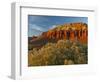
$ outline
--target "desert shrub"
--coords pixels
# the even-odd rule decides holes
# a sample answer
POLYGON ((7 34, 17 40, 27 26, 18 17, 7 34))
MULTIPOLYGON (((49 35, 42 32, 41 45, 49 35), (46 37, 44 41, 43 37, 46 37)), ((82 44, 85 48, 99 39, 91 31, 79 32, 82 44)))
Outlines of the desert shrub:
POLYGON ((72 60, 68 60, 68 65, 74 64, 74 61, 72 60))
POLYGON ((68 65, 68 60, 66 58, 64 61, 64 65, 68 65))
POLYGON ((28 50, 32 50, 33 49, 33 45, 32 44, 28 44, 28 50))
POLYGON ((59 40, 56 45, 58 48, 70 48, 72 44, 69 40, 59 40))
POLYGON ((78 42, 72 42, 68 40, 60 40, 56 43, 48 43, 38 50, 34 48, 28 52, 28 56, 29 60, 28 62, 29 66, 34 66, 49 65, 64 65, 79 64, 86 64, 87 62, 87 58, 88 60, 87 55, 87 45, 84 45, 78 42))

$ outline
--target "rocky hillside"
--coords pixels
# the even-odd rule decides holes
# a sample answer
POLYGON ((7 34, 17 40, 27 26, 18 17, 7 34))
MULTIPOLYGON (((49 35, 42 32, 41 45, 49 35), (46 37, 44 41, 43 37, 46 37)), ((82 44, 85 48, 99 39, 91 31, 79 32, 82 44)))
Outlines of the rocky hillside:
POLYGON ((87 36, 87 24, 83 23, 72 23, 68 24, 60 25, 56 27, 55 28, 50 30, 47 32, 42 33, 42 36, 46 36, 44 37, 49 38, 62 39, 66 39, 70 38, 70 39, 75 37, 80 38, 78 37, 82 37, 82 35, 85 36, 87 36))
POLYGON ((43 32, 41 35, 36 38, 34 38, 31 40, 29 42, 37 46, 37 45, 40 46, 41 46, 47 43, 48 42, 57 42, 57 41, 62 39, 74 41, 78 41, 82 43, 87 43, 88 33, 88 27, 86 23, 69 23, 67 24, 59 25, 54 28, 47 31, 48 32, 43 32))

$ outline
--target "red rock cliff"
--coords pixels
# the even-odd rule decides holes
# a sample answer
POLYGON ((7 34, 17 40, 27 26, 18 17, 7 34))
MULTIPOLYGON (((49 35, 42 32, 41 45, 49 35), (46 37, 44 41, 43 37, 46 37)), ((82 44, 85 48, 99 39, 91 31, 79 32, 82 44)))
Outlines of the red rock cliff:
POLYGON ((58 39, 56 40, 63 39, 67 39, 73 41, 77 40, 83 43, 87 43, 88 33, 87 24, 81 23, 71 23, 69 24, 65 24, 57 27, 53 29, 46 32, 43 32, 42 35, 43 36, 46 38, 51 39, 58 39))

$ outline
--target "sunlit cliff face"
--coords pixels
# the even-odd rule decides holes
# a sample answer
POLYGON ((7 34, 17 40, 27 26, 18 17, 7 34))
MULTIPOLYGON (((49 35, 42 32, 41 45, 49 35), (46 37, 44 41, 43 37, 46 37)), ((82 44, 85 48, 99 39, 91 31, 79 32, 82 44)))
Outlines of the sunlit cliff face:
POLYGON ((86 24, 82 23, 73 23, 69 24, 63 25, 53 28, 55 29, 50 30, 46 32, 42 33, 42 36, 46 37, 44 38, 55 39, 59 40, 62 39, 67 39, 72 41, 76 41, 77 40, 81 42, 82 43, 87 43, 88 33, 88 28, 86 24))

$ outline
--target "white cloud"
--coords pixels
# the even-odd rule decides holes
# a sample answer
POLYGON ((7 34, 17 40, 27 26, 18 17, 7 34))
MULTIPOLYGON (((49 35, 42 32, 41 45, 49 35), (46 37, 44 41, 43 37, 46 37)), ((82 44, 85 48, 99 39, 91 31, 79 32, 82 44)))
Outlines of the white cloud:
POLYGON ((48 30, 43 27, 39 26, 35 24, 29 24, 29 29, 35 29, 43 32, 46 31, 48 30))
POLYGON ((51 29, 55 28, 57 25, 53 25, 49 28, 51 29))

